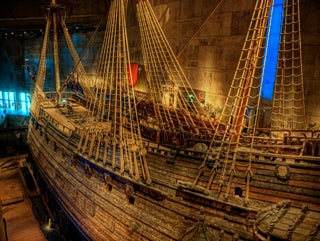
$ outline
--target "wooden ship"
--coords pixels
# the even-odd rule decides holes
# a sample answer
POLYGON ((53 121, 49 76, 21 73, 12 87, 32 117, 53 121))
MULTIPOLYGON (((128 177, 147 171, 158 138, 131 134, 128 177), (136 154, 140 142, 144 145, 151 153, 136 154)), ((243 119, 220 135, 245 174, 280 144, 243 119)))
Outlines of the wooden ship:
MULTIPOLYGON (((52 191, 56 199, 67 215, 87 240, 234 240, 320 240, 320 177, 319 132, 306 131, 303 97, 303 83, 299 19, 299 0, 285 0, 284 24, 280 47, 276 85, 272 104, 264 102, 261 96, 265 39, 273 0, 257 1, 238 65, 222 114, 212 125, 210 142, 206 144, 199 140, 193 148, 175 148, 170 140, 169 145, 142 136, 142 130, 148 123, 140 116, 134 89, 130 87, 132 77, 126 27, 126 0, 112 0, 95 80, 90 82, 74 48, 63 17, 59 13, 65 7, 51 0, 37 78, 30 111, 31 115, 28 136, 28 142, 32 156, 38 169, 52 191), (76 91, 65 91, 60 82, 57 37, 57 24, 60 20, 75 65, 79 86, 76 91), (56 91, 46 91, 45 78, 45 62, 51 24, 53 28, 56 91), (259 124, 268 104, 273 113, 269 128, 260 128, 259 124)), ((192 87, 176 80, 186 80, 176 59, 152 66, 152 47, 155 51, 161 47, 145 45, 155 44, 166 45, 168 52, 160 51, 168 57, 173 55, 167 42, 155 41, 161 29, 147 0, 137 0, 136 5, 137 15, 142 34, 158 34, 142 36, 144 63, 151 88, 160 90, 160 95, 152 97, 155 103, 163 98, 166 88, 170 88, 169 95, 175 90, 175 105, 163 109, 160 105, 152 105, 154 115, 165 117, 164 111, 174 112, 181 107, 183 114, 175 114, 176 118, 171 124, 171 128, 177 123, 182 123, 182 127, 192 122, 193 128, 204 125, 197 119, 198 103, 186 101, 182 86, 192 87), (157 72, 169 77, 170 87, 156 82, 157 72)))

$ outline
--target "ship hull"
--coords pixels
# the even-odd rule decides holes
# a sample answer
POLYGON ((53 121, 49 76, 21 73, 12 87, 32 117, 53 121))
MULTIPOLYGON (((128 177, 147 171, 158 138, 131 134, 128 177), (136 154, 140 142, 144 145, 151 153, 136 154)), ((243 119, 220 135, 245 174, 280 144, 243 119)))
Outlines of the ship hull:
MULTIPOLYGON (((176 184, 162 183, 163 192, 160 183, 156 184, 152 187, 130 180, 107 168, 102 168, 93 161, 77 155, 75 147, 66 143, 64 138, 59 139, 59 133, 47 127, 46 132, 32 119, 29 128, 28 141, 31 153, 41 174, 53 191, 57 200, 70 218, 89 239, 94 240, 177 240, 181 239, 188 228, 198 222, 200 216, 203 203, 191 202, 176 195, 176 184), (88 175, 87 164, 91 167, 92 175, 88 175)), ((229 222, 224 220, 225 214, 223 210, 214 209, 206 211, 206 217, 209 221, 213 233, 227 230, 224 236, 227 240, 237 233, 236 229, 243 230, 242 237, 252 237, 251 232, 244 230, 245 218, 254 211, 243 210, 242 216, 234 217, 234 225, 238 227, 233 230, 228 229, 229 222)), ((158 160, 162 158, 155 156, 158 160)), ((173 178, 168 178, 172 182, 173 178)), ((234 215, 230 212, 230 217, 234 215)))
MULTIPOLYGON (((228 198, 216 192, 214 182, 211 188, 212 194, 207 193, 205 185, 209 177, 205 174, 201 178, 196 188, 191 185, 197 175, 204 153, 188 150, 180 150, 172 154, 172 150, 162 149, 156 145, 148 144, 148 161, 153 182, 149 185, 131 178, 103 163, 78 152, 76 145, 78 136, 66 136, 66 132, 42 120, 30 119, 28 141, 31 153, 41 174, 53 191, 56 198, 67 214, 85 236, 92 240, 181 240, 189 234, 189 229, 203 223, 214 237, 224 236, 224 240, 232 240, 235 236, 240 240, 254 240, 254 219, 260 208, 264 208, 285 199, 292 199, 292 205, 298 208, 306 203, 314 212, 319 212, 319 166, 315 165, 294 163, 281 165, 289 168, 284 176, 278 176, 276 171, 281 163, 268 157, 256 159, 252 164, 254 174, 251 180, 249 205, 244 201, 244 197, 233 191, 238 187, 245 189, 245 169, 239 170, 233 184, 228 198)), ((247 163, 245 154, 240 162, 247 163)))

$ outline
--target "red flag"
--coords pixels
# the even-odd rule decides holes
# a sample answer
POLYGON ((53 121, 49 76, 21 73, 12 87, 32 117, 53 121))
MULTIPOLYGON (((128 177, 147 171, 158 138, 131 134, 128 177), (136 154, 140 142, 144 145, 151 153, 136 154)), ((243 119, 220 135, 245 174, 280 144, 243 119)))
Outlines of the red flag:
POLYGON ((138 78, 138 69, 139 65, 136 63, 131 63, 131 73, 132 75, 130 79, 130 73, 128 70, 129 76, 129 85, 130 87, 134 87, 136 85, 138 78))

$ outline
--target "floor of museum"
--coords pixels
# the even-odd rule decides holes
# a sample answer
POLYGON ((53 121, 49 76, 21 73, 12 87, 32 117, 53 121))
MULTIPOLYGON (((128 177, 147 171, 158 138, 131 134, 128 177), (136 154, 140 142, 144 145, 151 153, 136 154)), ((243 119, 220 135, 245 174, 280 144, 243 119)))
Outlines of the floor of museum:
POLYGON ((32 210, 32 202, 28 197, 26 188, 20 175, 17 168, 9 171, 0 173, 0 198, 2 205, 2 209, 3 217, 5 221, 7 230, 7 234, 8 240, 13 241, 19 241, 23 240, 26 241, 30 240, 35 241, 42 241, 46 240, 40 228, 39 223, 35 217, 32 210))

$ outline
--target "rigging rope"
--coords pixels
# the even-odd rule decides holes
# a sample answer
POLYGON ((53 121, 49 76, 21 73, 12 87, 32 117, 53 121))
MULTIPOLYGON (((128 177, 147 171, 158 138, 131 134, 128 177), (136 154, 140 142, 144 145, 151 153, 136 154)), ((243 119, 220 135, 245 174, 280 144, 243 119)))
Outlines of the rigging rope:
POLYGON ((286 129, 290 130, 295 129, 306 129, 305 101, 304 100, 304 84, 302 66, 300 19, 300 13, 299 0, 287 0, 285 7, 285 14, 278 62, 278 69, 276 79, 274 95, 272 118, 272 128, 275 130, 286 129))
MULTIPOLYGON (((104 150, 103 157, 104 163, 111 165, 114 168, 119 168, 119 172, 123 174, 126 172, 135 179, 143 178, 148 183, 152 182, 145 156, 146 152, 142 142, 139 126, 136 107, 134 91, 130 86, 132 75, 130 65, 130 59, 127 35, 126 22, 126 5, 123 0, 114 0, 111 4, 105 34, 99 60, 96 79, 94 84, 95 88, 94 91, 95 101, 90 104, 90 110, 98 124, 91 132, 89 140, 93 146, 97 139, 94 130, 100 126, 108 125, 110 128, 104 129, 102 138, 106 140, 100 143, 104 150), (108 156, 108 152, 110 147, 110 156, 108 156)), ((89 154, 93 154, 95 150, 89 150, 89 154)), ((83 140, 80 140, 80 147, 83 140)))
MULTIPOLYGON (((248 157, 248 164, 244 165, 240 165, 237 161, 238 155, 238 151, 242 146, 243 137, 247 137, 245 145, 248 145, 251 150, 255 140, 253 135, 245 135, 248 133, 255 133, 256 126, 251 123, 258 123, 258 114, 260 110, 261 78, 263 74, 262 67, 262 63, 264 56, 264 42, 270 8, 272 0, 257 1, 243 47, 243 48, 229 92, 213 138, 204 161, 200 167, 199 173, 194 183, 195 186, 203 173, 207 163, 213 160, 221 170, 221 174, 217 176, 217 171, 210 172, 209 181, 207 185, 207 190, 211 189, 213 184, 215 190, 219 193, 224 192, 226 197, 228 197, 233 181, 239 173, 244 173, 243 168, 246 168, 247 173, 252 173, 251 169, 252 151, 248 157), (226 131, 221 133, 221 129, 226 131), (224 183, 228 179, 227 184, 224 183), (236 170, 243 170, 239 172, 236 170)), ((242 185, 246 192, 246 202, 249 197, 249 183, 242 185)), ((247 183, 251 178, 246 178, 247 183)))
POLYGON ((137 16, 141 37, 144 66, 145 67, 149 94, 152 101, 155 117, 159 126, 160 130, 167 130, 173 133, 178 131, 191 129, 194 133, 196 127, 208 128, 200 117, 203 112, 201 104, 193 90, 167 40, 155 15, 149 2, 147 1, 137 1, 137 16), (195 101, 188 99, 190 94, 195 97, 195 101))
MULTIPOLYGON (((245 202, 249 201, 250 183, 253 174, 252 167, 253 153, 260 140, 259 133, 261 127, 265 127, 262 121, 265 117, 265 111, 270 111, 264 106, 266 101, 261 98, 263 79, 265 73, 264 62, 265 57, 268 53, 269 48, 266 48, 266 40, 270 33, 268 21, 273 18, 273 0, 267 0, 257 1, 232 83, 220 119, 204 161, 200 166, 198 174, 192 185, 196 185, 202 175, 208 175, 205 170, 210 162, 214 162, 213 167, 209 173, 207 189, 225 193, 225 197, 229 196, 234 181, 238 178, 244 181, 235 183, 245 189, 245 202), (247 163, 241 165, 238 159, 244 149, 246 154, 247 163)), ((271 128, 277 130, 282 129, 305 129, 305 119, 304 96, 301 52, 300 19, 299 0, 284 0, 285 12, 281 35, 281 41, 279 53, 273 102, 271 109, 272 113, 271 128)))
MULTIPOLYGON (((69 48, 72 57, 75 64, 74 71, 76 71, 77 76, 77 80, 81 85, 84 91, 84 94, 89 101, 93 98, 93 94, 91 90, 90 82, 86 72, 78 55, 75 48, 63 18, 61 18, 61 25, 64 33, 65 39, 69 48)), ((62 85, 62 87, 59 91, 61 92, 63 88, 66 85, 62 85)))

